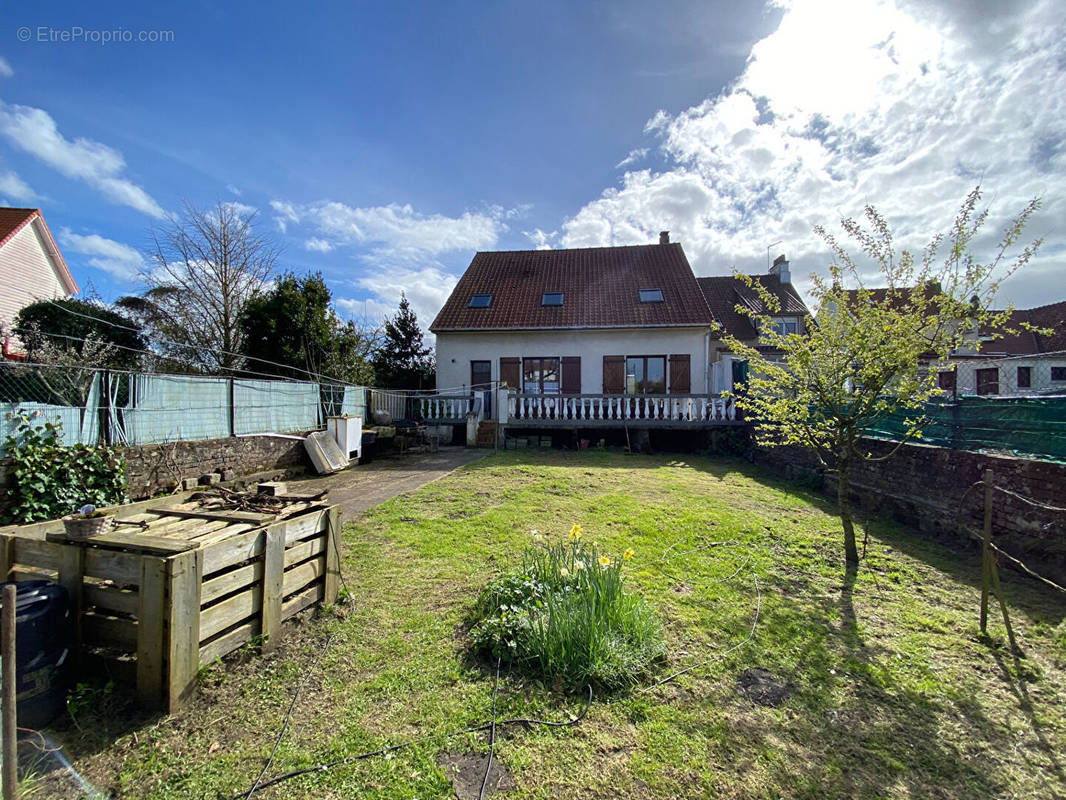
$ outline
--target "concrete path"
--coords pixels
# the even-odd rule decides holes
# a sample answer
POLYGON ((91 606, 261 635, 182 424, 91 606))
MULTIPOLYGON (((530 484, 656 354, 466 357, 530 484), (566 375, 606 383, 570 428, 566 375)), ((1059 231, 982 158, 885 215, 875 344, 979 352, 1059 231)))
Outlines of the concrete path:
POLYGON ((343 521, 353 520, 367 510, 403 493, 414 491, 422 486, 448 474, 463 465, 479 459, 494 451, 487 449, 469 449, 461 447, 441 447, 438 453, 391 455, 377 458, 369 464, 356 465, 332 475, 286 480, 292 490, 307 491, 329 488, 329 502, 342 506, 343 521))

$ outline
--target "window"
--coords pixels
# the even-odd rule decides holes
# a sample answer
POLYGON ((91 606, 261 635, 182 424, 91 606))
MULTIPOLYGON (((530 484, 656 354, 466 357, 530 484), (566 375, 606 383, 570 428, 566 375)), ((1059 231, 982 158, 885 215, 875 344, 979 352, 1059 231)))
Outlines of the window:
POLYGON ((491 294, 474 294, 471 298, 468 305, 469 308, 487 308, 491 306, 493 295, 491 294))
POLYGON ((998 368, 976 369, 976 390, 978 395, 994 395, 999 393, 999 381, 998 368))
POLYGON ((1051 372, 1051 381, 1066 381, 1066 366, 1052 366, 1050 370, 1051 372))
POLYGON ((772 329, 779 335, 793 334, 798 333, 798 323, 796 319, 773 319, 771 325, 772 329))
POLYGON ((1031 366, 1019 366, 1017 369, 1017 388, 1031 388, 1031 366))
POLYGON ((946 392, 954 392, 956 375, 954 370, 946 370, 938 372, 938 385, 940 389, 946 392))
POLYGON ((560 394, 560 371, 558 358, 524 358, 523 363, 523 394, 560 394))
POLYGON ((657 288, 655 289, 642 289, 638 290, 639 302, 643 303, 660 302, 664 301, 663 293, 661 289, 657 288))
POLYGON ((564 301, 564 292, 546 292, 542 294, 541 306, 562 306, 564 301))
POLYGON ((666 394, 666 356, 640 356, 626 358, 626 383, 625 390, 627 394, 666 394))

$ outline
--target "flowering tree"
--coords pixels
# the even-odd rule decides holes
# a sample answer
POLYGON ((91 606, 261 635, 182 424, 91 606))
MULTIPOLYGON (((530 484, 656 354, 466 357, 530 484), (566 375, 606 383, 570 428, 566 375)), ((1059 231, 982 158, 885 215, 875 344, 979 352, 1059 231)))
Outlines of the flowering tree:
POLYGON ((979 348, 976 330, 1005 330, 1012 308, 994 312, 990 306, 1002 281, 1030 261, 1041 241, 1017 247, 1025 225, 1040 205, 1035 198, 1012 220, 986 262, 972 255, 971 245, 988 217, 988 208, 978 209, 981 192, 978 186, 965 199, 948 234, 937 234, 919 255, 896 249, 888 223, 871 205, 865 207, 865 220, 843 219, 843 230, 878 271, 877 280, 887 288, 871 290, 864 283, 863 270, 831 233, 818 226, 815 230, 835 255, 827 276, 812 276, 811 300, 817 314, 807 334, 778 333, 771 318, 781 310, 777 298, 748 276, 737 275, 759 294, 767 311, 759 315, 740 305, 736 309, 752 318, 764 349, 744 343, 727 334, 721 338, 734 353, 748 359, 750 376, 747 388, 736 401, 753 422, 756 441, 767 446, 800 445, 809 448, 838 479, 837 500, 844 536, 846 563, 852 570, 859 560, 849 499, 851 471, 857 462, 889 459, 903 444, 921 436, 924 403, 940 394, 937 371, 929 366, 946 360, 959 347, 979 348), (865 431, 886 417, 904 412, 904 434, 895 448, 876 457, 861 443, 865 431), (780 360, 769 359, 766 349, 784 353, 780 360))

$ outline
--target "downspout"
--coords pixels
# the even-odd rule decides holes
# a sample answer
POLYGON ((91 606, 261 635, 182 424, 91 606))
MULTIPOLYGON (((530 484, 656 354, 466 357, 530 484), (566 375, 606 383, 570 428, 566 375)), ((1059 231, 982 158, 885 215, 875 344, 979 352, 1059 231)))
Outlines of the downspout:
POLYGON ((705 394, 709 396, 711 386, 710 377, 711 367, 709 359, 711 327, 708 327, 705 332, 704 364, 705 366, 704 372, 705 382, 705 394))

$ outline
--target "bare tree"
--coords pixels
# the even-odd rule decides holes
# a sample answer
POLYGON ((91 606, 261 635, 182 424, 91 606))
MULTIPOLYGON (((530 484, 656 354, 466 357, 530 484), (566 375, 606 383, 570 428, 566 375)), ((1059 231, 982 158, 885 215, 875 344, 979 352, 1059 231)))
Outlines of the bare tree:
POLYGON ((278 249, 254 230, 255 214, 234 203, 219 202, 214 206, 201 210, 186 202, 180 215, 171 215, 153 231, 149 270, 141 276, 148 288, 142 296, 122 298, 117 304, 138 314, 141 322, 153 335, 155 345, 161 352, 192 363, 205 372, 225 372, 242 366, 242 337, 239 318, 245 304, 262 290, 272 273, 278 257, 278 249))

